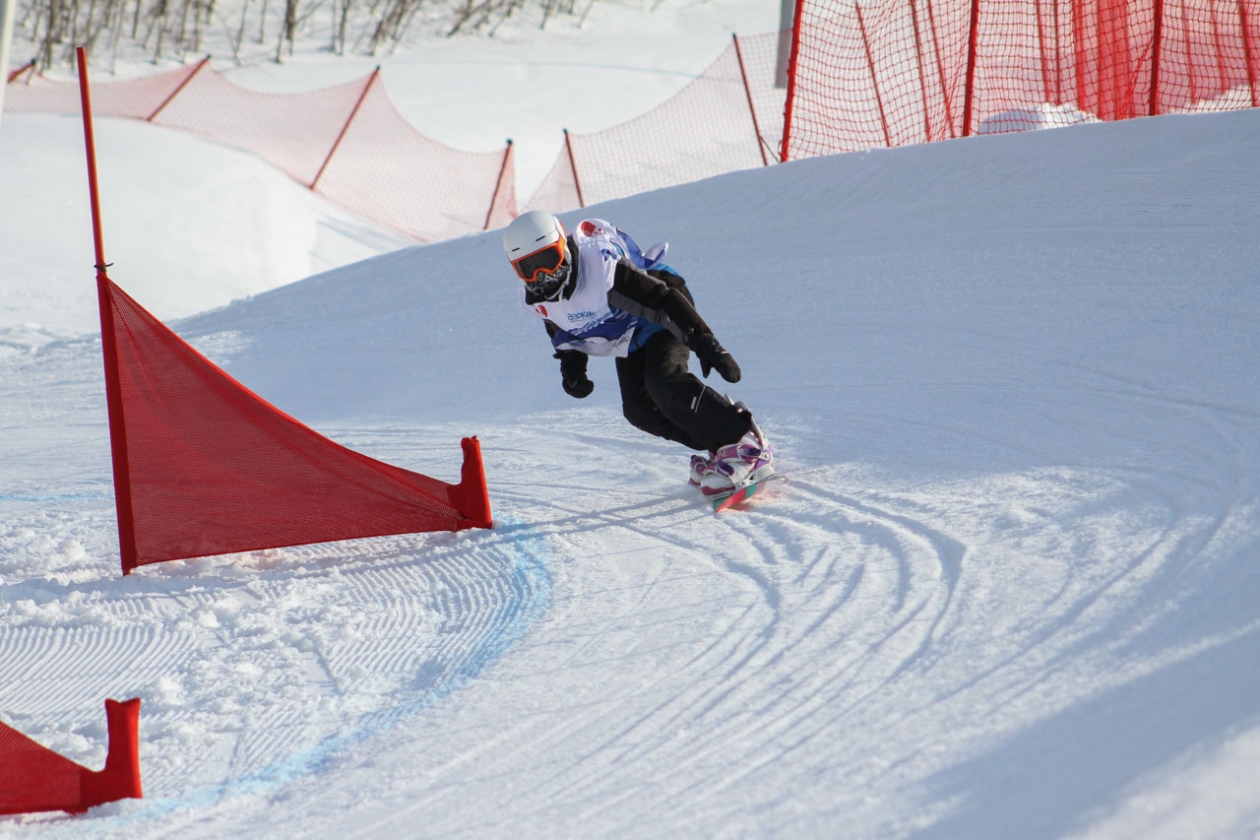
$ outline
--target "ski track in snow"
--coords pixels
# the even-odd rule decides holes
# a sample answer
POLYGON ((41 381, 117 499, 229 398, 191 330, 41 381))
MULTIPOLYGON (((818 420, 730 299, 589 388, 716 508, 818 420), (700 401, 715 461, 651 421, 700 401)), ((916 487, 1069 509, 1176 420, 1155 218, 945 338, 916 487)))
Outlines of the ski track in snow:
MULTIPOLYGON (((198 807, 278 788, 316 769, 339 752, 426 709, 486 669, 545 609, 550 586, 539 540, 526 525, 500 522, 495 532, 413 535, 280 549, 146 566, 124 579, 118 571, 112 491, 3 495, 0 564, 0 706, 9 725, 88 767, 99 768, 105 755, 103 697, 141 696, 144 803, 123 803, 90 830, 127 833, 198 807), (63 530, 91 537, 55 539, 63 530), (25 575, 43 565, 48 575, 25 575)), ((38 380, 75 381, 92 360, 93 341, 52 347, 50 364, 29 364, 32 416, 56 413, 78 432, 51 444, 68 453, 109 447, 102 412, 90 385, 46 395, 38 380)), ((43 457, 49 445, 34 427, 6 436, 5 458, 43 457)), ((44 477, 51 486, 83 480, 68 458, 62 475, 44 477)), ((83 829, 74 819, 28 818, 75 833, 83 829)), ((89 480, 109 488, 108 472, 89 480)))
MULTIPOLYGON (((356 823, 352 837, 391 831, 422 815, 435 835, 541 833, 547 820, 564 811, 570 828, 616 825, 650 836, 702 822, 700 814, 746 807, 771 833, 813 832, 840 816, 888 833, 889 816, 869 794, 857 801, 839 788, 853 774, 905 798, 899 781, 936 751, 975 735, 978 703, 1000 723, 1003 709, 1036 702, 1044 715, 1072 695, 1054 683, 1078 680, 1142 629, 1117 627, 1216 539, 1232 517, 1254 515, 1227 486, 1210 516, 1190 514, 1185 492, 1204 489, 1202 479, 1176 472, 1067 470, 959 482, 952 489, 897 487, 845 464, 784 470, 789 478, 745 510, 713 516, 691 488, 676 487, 683 461, 665 447, 639 460, 623 488, 607 489, 601 465, 643 450, 621 419, 596 410, 546 424, 570 443, 564 465, 544 465, 535 455, 536 433, 491 428, 484 438, 498 513, 510 512, 492 533, 381 538, 147 567, 128 580, 93 573, 3 583, 9 629, 0 644, 0 707, 20 711, 13 722, 45 742, 91 765, 102 758, 103 717, 98 713, 100 687, 141 696, 146 801, 107 806, 99 819, 46 821, 50 836, 168 832, 175 825, 194 836, 213 836, 215 821, 252 797, 314 784, 311 771, 360 760, 364 748, 389 755, 391 731, 480 673, 515 639, 524 646, 495 678, 552 681, 564 701, 530 715, 504 715, 500 737, 518 748, 503 754, 488 744, 430 771, 444 779, 385 817, 356 823), (1001 587, 1010 567, 991 564, 993 542, 1003 554, 1025 542, 1040 564, 1022 594, 1042 608, 986 602, 986 591, 1001 587), (763 791, 836 786, 834 806, 802 816, 777 808, 763 791), (486 780, 513 779, 492 810, 470 821, 463 788, 486 780), (1095 540, 1111 557, 1095 569, 1082 562, 1078 539, 1095 540), (569 594, 547 615, 550 573, 559 574, 569 594), (636 805, 649 784, 655 794, 647 816, 636 805), (544 571, 542 557, 582 558, 544 571), (938 744, 923 744, 924 717, 938 744)), ((1203 428, 1193 459, 1225 459, 1216 476, 1247 444, 1235 426, 1252 427, 1256 418, 1179 402, 1157 402, 1168 423, 1186 415, 1203 428)), ((344 429, 334 435, 370 453, 406 462, 441 456, 429 441, 456 440, 454 432, 406 428, 344 429)), ((98 495, 6 505, 22 512, 4 537, 11 545, 56 510, 93 532, 108 532, 113 506, 98 495)), ((792 433, 771 432, 789 454, 792 433)))
MULTIPOLYGON (((635 836, 657 836, 705 824, 705 813, 774 833, 815 835, 838 820, 884 836, 912 831, 947 813, 944 803, 906 818, 867 791, 846 792, 843 779, 861 777, 894 802, 911 803, 918 791, 906 780, 944 770, 936 761, 982 736, 992 739, 1024 718, 1061 712, 1083 688, 1101 693, 1153 665, 1125 662, 1121 654, 1147 627, 1126 627, 1211 540, 1220 522, 1186 514, 1176 483, 1159 474, 1108 474, 1085 470, 964 483, 948 492, 873 486, 872 476, 842 467, 788 470, 789 480, 747 510, 713 517, 690 489, 652 493, 667 463, 630 477, 627 490, 606 489, 601 472, 536 477, 526 488, 497 488, 500 505, 534 504, 527 517, 550 542, 549 556, 582 558, 559 573, 576 604, 561 603, 513 656, 512 678, 554 684, 553 693, 523 691, 535 699, 527 716, 500 710, 498 739, 517 746, 506 754, 483 742, 457 758, 413 756, 433 782, 400 805, 385 792, 389 812, 378 820, 354 820, 352 836, 380 836, 423 822, 431 836, 541 835, 557 817, 575 834, 613 826, 635 836), (987 596, 1016 571, 993 558, 1010 552, 1002 528, 1044 562, 1028 570, 1021 603, 993 603, 987 596), (830 797, 828 808, 798 815, 779 798, 786 789, 796 798, 830 797), (1106 553, 1098 568, 1080 558, 1078 539, 1096 540, 1106 553), (495 808, 470 817, 463 803, 493 794, 495 808), (566 501, 536 506, 550 483, 567 488, 566 501), (592 508, 585 498, 601 498, 607 507, 592 508)), ((599 459, 594 436, 568 450, 575 463, 599 459)), ((589 418, 555 430, 567 440, 580 440, 589 418)), ((615 461, 634 447, 628 438, 603 454, 615 461)), ((1107 769, 1073 768, 1089 779, 1110 781, 1107 769)), ((1014 811, 997 815, 1014 831, 1022 824, 1014 811)), ((1196 651, 1171 650, 1153 659, 1183 659, 1196 651)), ((606 419, 607 438, 620 438, 615 417, 606 419)), ((513 449, 513 431, 495 436, 513 449)))

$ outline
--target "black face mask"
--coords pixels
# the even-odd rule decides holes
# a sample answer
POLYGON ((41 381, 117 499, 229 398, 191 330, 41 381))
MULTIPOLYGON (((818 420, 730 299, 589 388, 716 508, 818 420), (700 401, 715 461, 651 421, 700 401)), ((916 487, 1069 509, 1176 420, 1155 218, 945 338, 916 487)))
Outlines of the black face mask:
POLYGON ((572 259, 565 259, 555 271, 549 274, 540 274, 535 282, 529 285, 531 296, 543 300, 554 300, 570 278, 572 271, 572 259))

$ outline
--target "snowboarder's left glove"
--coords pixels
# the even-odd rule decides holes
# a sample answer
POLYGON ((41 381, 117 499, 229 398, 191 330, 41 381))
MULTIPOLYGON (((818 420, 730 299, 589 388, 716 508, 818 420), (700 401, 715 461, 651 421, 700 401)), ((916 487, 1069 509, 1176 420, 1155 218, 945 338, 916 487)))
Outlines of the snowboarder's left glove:
POLYGON ((562 386, 566 393, 573 397, 580 399, 585 398, 593 392, 594 385, 584 372, 579 375, 573 377, 563 376, 562 381, 562 386))
POLYGON ((716 370, 726 382, 737 383, 741 377, 741 370, 729 352, 725 350, 711 333, 703 333, 693 337, 690 343, 690 347, 700 361, 703 376, 707 378, 711 370, 716 370))
POLYGON ((561 361, 562 386, 565 392, 575 398, 582 399, 587 397, 593 392, 594 384, 588 378, 586 373, 588 358, 587 354, 577 351, 566 350, 557 352, 556 356, 561 361))

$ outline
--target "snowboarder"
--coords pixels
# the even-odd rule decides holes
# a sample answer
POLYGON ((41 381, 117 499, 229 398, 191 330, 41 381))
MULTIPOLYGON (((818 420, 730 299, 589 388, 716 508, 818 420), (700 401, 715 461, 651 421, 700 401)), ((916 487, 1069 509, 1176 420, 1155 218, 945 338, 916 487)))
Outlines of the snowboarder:
POLYGON ((587 219, 569 236, 558 219, 544 211, 530 211, 516 218, 504 231, 504 250, 521 283, 520 303, 542 320, 560 361, 562 388, 571 396, 581 399, 591 395, 594 385, 587 376, 588 356, 614 356, 625 418, 638 429, 705 453, 692 456, 690 479, 707 496, 721 496, 774 475, 773 450, 744 403, 734 403, 688 371, 689 354, 695 352, 705 378, 714 369, 729 383, 739 382, 741 370, 698 313, 684 279, 663 261, 668 245, 663 243, 643 252, 629 235, 604 220, 587 219))

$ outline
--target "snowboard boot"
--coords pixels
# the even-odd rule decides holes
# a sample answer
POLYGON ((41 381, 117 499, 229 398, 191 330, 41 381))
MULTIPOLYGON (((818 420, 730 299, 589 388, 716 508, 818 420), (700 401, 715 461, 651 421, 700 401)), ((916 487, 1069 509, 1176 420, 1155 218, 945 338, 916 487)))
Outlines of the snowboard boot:
MULTIPOLYGON (((700 476, 700 484, 703 494, 712 496, 728 494, 748 485, 769 478, 775 474, 773 463, 773 448, 764 434, 750 416, 750 429, 738 442, 718 449, 712 461, 712 469, 700 476)), ((738 402, 737 406, 747 413, 747 407, 738 402)))
POLYGON ((713 467, 714 452, 709 452, 707 455, 695 454, 691 456, 690 464, 689 483, 693 486, 700 486, 704 475, 712 471, 713 467))

